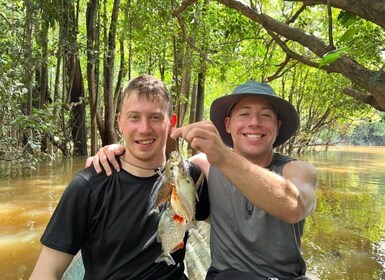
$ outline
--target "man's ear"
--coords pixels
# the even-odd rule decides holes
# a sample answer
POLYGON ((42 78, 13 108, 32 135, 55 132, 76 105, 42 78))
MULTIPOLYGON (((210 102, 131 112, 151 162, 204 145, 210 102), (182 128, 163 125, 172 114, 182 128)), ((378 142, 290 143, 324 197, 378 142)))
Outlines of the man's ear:
MULTIPOLYGON (((168 135, 166 145, 166 156, 168 156, 171 152, 172 151, 176 151, 177 149, 177 142, 176 140, 171 138, 170 135, 168 135)), ((173 113, 170 119, 171 128, 169 133, 176 129, 177 121, 177 115, 173 113)))
POLYGON ((224 121, 227 134, 228 133, 230 133, 229 125, 230 121, 230 118, 228 117, 226 117, 224 121))
POLYGON ((282 121, 280 120, 278 120, 277 131, 277 136, 279 134, 280 128, 282 124, 282 121))
POLYGON ((175 128, 177 123, 177 116, 176 114, 172 114, 171 119, 170 117, 171 128, 175 128))
POLYGON ((122 117, 120 111, 117 115, 117 119, 119 130, 119 131, 122 135, 121 124, 120 126, 121 118, 122 117))

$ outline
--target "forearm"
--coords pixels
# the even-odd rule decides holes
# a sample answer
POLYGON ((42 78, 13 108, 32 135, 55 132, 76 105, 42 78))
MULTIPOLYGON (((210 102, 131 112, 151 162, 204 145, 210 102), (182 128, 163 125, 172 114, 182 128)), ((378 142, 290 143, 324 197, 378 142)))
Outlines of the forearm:
POLYGON ((217 165, 225 176, 241 191, 252 204, 270 214, 288 223, 294 223, 306 217, 308 213, 306 201, 297 187, 292 182, 281 176, 264 168, 250 162, 244 158, 232 151, 228 151, 223 159, 217 165))
POLYGON ((45 246, 43 246, 42 250, 35 267, 29 279, 30 280, 60 280, 65 271, 68 267, 72 260, 74 256, 69 254, 64 253, 50 248, 45 246))

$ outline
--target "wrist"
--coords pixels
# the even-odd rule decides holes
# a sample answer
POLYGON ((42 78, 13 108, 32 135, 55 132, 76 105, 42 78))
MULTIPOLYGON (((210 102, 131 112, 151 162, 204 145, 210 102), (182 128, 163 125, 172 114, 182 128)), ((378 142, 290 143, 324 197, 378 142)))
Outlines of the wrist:
POLYGON ((219 152, 217 157, 216 158, 216 162, 211 164, 215 165, 220 168, 223 167, 231 166, 231 163, 234 162, 234 158, 233 157, 237 155, 235 153, 230 147, 226 146, 225 145, 224 149, 219 152))

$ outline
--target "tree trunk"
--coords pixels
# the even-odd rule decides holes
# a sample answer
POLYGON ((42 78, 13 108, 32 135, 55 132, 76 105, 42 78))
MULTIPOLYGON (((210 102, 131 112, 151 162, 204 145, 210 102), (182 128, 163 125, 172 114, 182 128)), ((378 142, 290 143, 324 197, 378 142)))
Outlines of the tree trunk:
POLYGON ((97 149, 97 111, 98 89, 98 71, 99 59, 98 55, 99 51, 98 42, 98 22, 99 0, 90 0, 87 5, 86 17, 87 37, 87 72, 88 90, 89 90, 88 94, 90 110, 90 121, 91 127, 90 131, 91 135, 91 143, 90 147, 92 156, 96 153, 97 149))
POLYGON ((191 101, 190 94, 191 90, 191 74, 190 63, 189 59, 184 61, 183 73, 181 83, 181 91, 180 95, 182 98, 182 102, 180 102, 180 117, 179 115, 180 120, 179 122, 180 126, 184 125, 185 117, 187 113, 188 108, 190 107, 189 104, 191 101))
POLYGON ((196 121, 200 121, 204 119, 204 103, 205 91, 205 87, 206 73, 203 71, 202 71, 198 73, 198 77, 197 96, 196 117, 196 121))
POLYGON ((104 103, 105 107, 104 116, 105 135, 102 139, 102 145, 112 144, 117 142, 114 123, 115 119, 114 93, 113 88, 114 69, 114 65, 116 46, 116 35, 118 18, 119 12, 120 0, 114 0, 114 3, 111 18, 110 26, 108 36, 107 48, 107 52, 104 64, 104 103))
MULTIPOLYGON (((39 93, 38 99, 39 101, 38 108, 41 109, 49 102, 48 83, 48 69, 47 65, 48 53, 48 22, 43 19, 41 25, 40 35, 37 41, 39 46, 41 50, 41 60, 40 69, 36 70, 37 89, 39 93)), ((41 142, 41 151, 46 152, 48 148, 48 140, 46 137, 42 137, 41 142)))
POLYGON ((86 105, 84 101, 84 87, 79 58, 76 58, 76 62, 74 74, 73 83, 71 89, 71 97, 70 104, 74 104, 71 111, 71 121, 72 137, 74 144, 74 155, 81 156, 87 155, 87 137, 85 122, 85 107, 86 105))
MULTIPOLYGON (((27 17, 25 17, 24 38, 22 47, 23 51, 23 75, 22 82, 28 90, 28 97, 22 105, 22 110, 25 115, 28 116, 31 114, 33 106, 32 104, 33 100, 33 94, 34 90, 33 85, 34 74, 33 76, 34 68, 31 66, 33 65, 32 46, 30 42, 32 42, 33 26, 33 21, 35 17, 36 12, 33 6, 33 1, 25 1, 25 6, 27 17)), ((21 136, 19 137, 23 146, 23 150, 26 154, 32 152, 28 143, 28 139, 32 137, 32 131, 23 130, 20 133, 21 136)))
POLYGON ((190 103, 190 111, 189 120, 189 124, 196 122, 196 118, 197 104, 197 86, 195 82, 192 87, 190 103))

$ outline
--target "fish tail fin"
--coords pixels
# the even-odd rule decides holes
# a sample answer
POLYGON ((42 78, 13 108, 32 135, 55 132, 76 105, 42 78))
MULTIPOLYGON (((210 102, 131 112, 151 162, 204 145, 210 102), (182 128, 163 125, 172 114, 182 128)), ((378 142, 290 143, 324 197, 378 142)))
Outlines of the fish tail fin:
POLYGON ((169 253, 166 254, 162 253, 155 261, 155 263, 158 263, 163 261, 167 263, 167 265, 174 265, 176 264, 175 261, 169 253))

